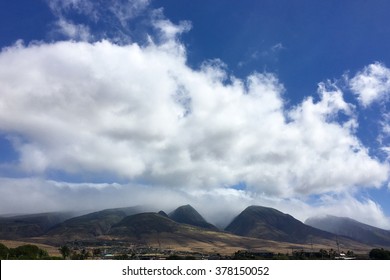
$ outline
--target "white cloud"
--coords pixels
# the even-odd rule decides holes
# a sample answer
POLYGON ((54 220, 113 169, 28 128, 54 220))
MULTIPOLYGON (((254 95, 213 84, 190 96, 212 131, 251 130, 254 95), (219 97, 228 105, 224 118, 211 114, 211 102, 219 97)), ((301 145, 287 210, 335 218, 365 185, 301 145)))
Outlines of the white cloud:
POLYGON ((18 167, 29 174, 43 175, 54 170, 81 176, 85 173, 98 176, 102 174, 131 182, 144 182, 149 185, 160 185, 191 190, 221 188, 245 181, 252 192, 283 198, 328 192, 343 192, 359 187, 380 187, 388 178, 388 165, 371 157, 354 133, 356 125, 352 105, 345 102, 339 89, 319 84, 319 101, 308 98, 291 110, 284 109, 283 87, 274 75, 256 73, 243 80, 228 77, 220 63, 207 63, 199 70, 193 70, 186 65, 185 51, 169 51, 165 44, 178 45, 177 50, 184 48, 172 38, 167 43, 142 47, 136 44, 119 46, 106 41, 94 43, 70 42, 10 47, 0 53, 0 132, 19 140, 13 145, 20 155, 18 167), (347 120, 342 123, 338 121, 338 114, 346 114, 347 120))
POLYGON ((158 19, 153 22, 154 27, 161 31, 162 39, 164 42, 168 42, 172 40, 177 38, 177 36, 185 32, 187 32, 191 29, 191 25, 188 21, 184 21, 180 22, 177 26, 170 21, 166 19, 158 19))
POLYGON ((74 11, 80 14, 82 14, 87 15, 95 20, 97 20, 99 15, 98 16, 97 9, 98 5, 94 5, 94 2, 89 0, 46 0, 51 11, 57 16, 63 18, 65 14, 71 11, 74 11))
POLYGON ((151 36, 149 36, 149 44, 154 46, 158 45, 160 50, 164 50, 166 52, 170 52, 181 57, 185 57, 185 48, 179 40, 179 36, 188 31, 192 28, 190 21, 182 21, 177 24, 172 23, 169 19, 166 19, 163 13, 163 8, 154 10, 151 14, 151 25, 157 32, 156 36, 153 38, 158 40, 156 44, 151 36))
POLYGON ((57 28, 56 28, 55 32, 57 32, 67 37, 67 39, 71 39, 83 41, 91 41, 93 38, 92 34, 91 34, 88 26, 81 24, 75 24, 66 20, 67 19, 61 18, 55 24, 57 28))
POLYGON ((311 206, 311 214, 315 213, 324 215, 332 215, 342 217, 347 217, 352 218, 360 222, 386 229, 390 229, 390 220, 383 212, 381 206, 372 200, 367 198, 359 200, 352 196, 347 194, 340 196, 336 196, 324 195, 322 198, 323 201, 321 206, 315 208, 311 206))
POLYGON ((108 15, 105 13, 109 12, 116 17, 117 20, 124 26, 126 26, 128 21, 139 15, 141 13, 149 6, 150 0, 78 0, 46 0, 52 12, 56 15, 60 17, 64 17, 64 15, 70 12, 75 12, 87 16, 94 21, 98 21, 102 18, 107 18, 108 15))
POLYGON ((271 47, 271 51, 274 52, 278 52, 285 49, 285 48, 282 43, 278 43, 276 44, 271 47))
POLYGON ((114 14, 119 21, 123 27, 126 27, 129 21, 130 20, 134 18, 140 14, 149 6, 150 2, 150 0, 112 0, 109 7, 110 11, 114 14))
POLYGON ((357 97, 360 103, 365 107, 369 106, 374 102, 388 100, 390 92, 390 70, 384 65, 380 63, 376 62, 367 66, 361 71, 360 71, 349 81, 351 89, 357 97))

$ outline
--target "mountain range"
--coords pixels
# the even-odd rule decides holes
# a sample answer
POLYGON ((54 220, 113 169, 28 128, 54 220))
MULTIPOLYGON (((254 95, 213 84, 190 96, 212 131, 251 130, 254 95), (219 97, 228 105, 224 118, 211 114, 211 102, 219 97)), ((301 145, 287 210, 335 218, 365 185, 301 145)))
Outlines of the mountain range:
POLYGON ((330 220, 308 219, 305 224, 290 215, 271 208, 259 206, 249 206, 233 219, 225 229, 220 229, 208 222, 190 205, 184 205, 167 214, 163 211, 155 212, 147 212, 143 207, 133 207, 108 209, 74 217, 68 213, 50 213, 0 218, 0 239, 24 241, 42 243, 58 246, 75 241, 92 242, 126 242, 137 245, 142 245, 186 251, 224 253, 230 253, 240 250, 249 250, 281 252, 285 252, 294 248, 308 249, 335 248, 336 244, 346 250, 367 252, 374 246, 390 246, 390 232, 385 230, 376 228, 348 219, 334 217, 330 220))
POLYGON ((75 214, 71 213, 38 213, 40 214, 20 215, 8 217, 0 217, 0 238, 5 239, 14 239, 18 238, 39 236, 43 234, 47 231, 52 227, 62 222, 71 218, 75 214))
POLYGON ((305 224, 337 235, 344 236, 351 238, 360 242, 366 243, 378 247, 385 246, 390 246, 390 231, 371 226, 357 221, 347 217, 339 217, 328 215, 321 217, 313 217, 306 220, 305 224))

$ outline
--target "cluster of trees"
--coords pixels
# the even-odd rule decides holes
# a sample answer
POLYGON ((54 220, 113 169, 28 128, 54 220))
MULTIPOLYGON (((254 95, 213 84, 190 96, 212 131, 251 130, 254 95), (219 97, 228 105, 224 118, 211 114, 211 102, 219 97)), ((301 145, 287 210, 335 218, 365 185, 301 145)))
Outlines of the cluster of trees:
POLYGON ((375 248, 376 249, 372 249, 369 254, 370 259, 379 260, 390 260, 390 251, 386 250, 385 251, 382 247, 381 249, 375 248))
POLYGON ((269 252, 252 252, 243 250, 239 250, 232 255, 232 259, 237 260, 251 260, 274 259, 274 258, 276 254, 269 252))
POLYGON ((0 259, 5 260, 9 259, 10 260, 33 260, 46 259, 50 259, 49 254, 44 250, 39 248, 38 246, 29 244, 16 247, 17 248, 9 248, 3 244, 1 242, 0 244, 0 259))
POLYGON ((92 255, 91 254, 88 250, 84 249, 80 250, 74 250, 67 246, 68 245, 64 245, 59 248, 59 252, 61 253, 63 259, 82 260, 84 260, 90 258, 91 256, 95 257, 99 255, 100 255, 101 252, 100 249, 94 249, 92 255))
MULTIPOLYGON (((89 258, 93 258, 94 259, 99 258, 102 256, 102 252, 100 248, 95 248, 90 251, 84 248, 80 250, 81 249, 74 249, 68 246, 69 245, 64 245, 59 248, 59 252, 61 253, 63 259, 80 260, 84 260, 89 258)), ((118 259, 125 259, 122 257, 126 255, 124 255, 122 256, 118 256, 118 259)))

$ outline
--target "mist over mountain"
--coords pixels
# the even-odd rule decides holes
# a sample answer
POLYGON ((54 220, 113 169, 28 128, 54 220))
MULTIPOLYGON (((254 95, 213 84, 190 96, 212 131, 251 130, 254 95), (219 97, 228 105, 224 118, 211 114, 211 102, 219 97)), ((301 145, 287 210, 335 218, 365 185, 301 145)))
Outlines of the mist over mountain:
POLYGON ((346 217, 340 217, 329 215, 321 217, 315 217, 309 218, 305 221, 305 225, 306 224, 319 229, 339 235, 340 235, 355 239, 355 240, 376 246, 390 246, 390 231, 371 226, 357 221, 353 219, 346 217))
POLYGON ((74 216, 74 213, 67 212, 59 213, 42 213, 26 215, 22 215, 7 217, 0 217, 0 238, 7 239, 38 236, 44 234, 47 230, 53 226, 58 224, 74 216))

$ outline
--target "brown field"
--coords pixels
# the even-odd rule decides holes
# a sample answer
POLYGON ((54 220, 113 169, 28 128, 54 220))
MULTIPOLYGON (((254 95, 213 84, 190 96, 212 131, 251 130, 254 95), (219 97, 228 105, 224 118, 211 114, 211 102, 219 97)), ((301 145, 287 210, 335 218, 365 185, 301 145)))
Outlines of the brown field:
MULTIPOLYGON (((262 239, 239 236, 224 232, 206 231, 203 230, 192 235, 185 234, 185 235, 165 233, 146 234, 142 236, 142 240, 131 238, 126 238, 128 242, 135 244, 144 244, 156 248, 179 251, 197 252, 201 253, 212 254, 231 255, 235 252, 242 250, 257 252, 290 253, 294 250, 315 251, 322 249, 330 249, 337 250, 337 245, 336 241, 321 239, 317 240, 311 244, 300 244, 267 240, 262 239)), ((340 240, 339 245, 340 251, 346 252, 350 250, 358 254, 366 254, 372 249, 370 246, 348 240, 340 240)), ((111 240, 116 240, 113 236, 111 240)))

